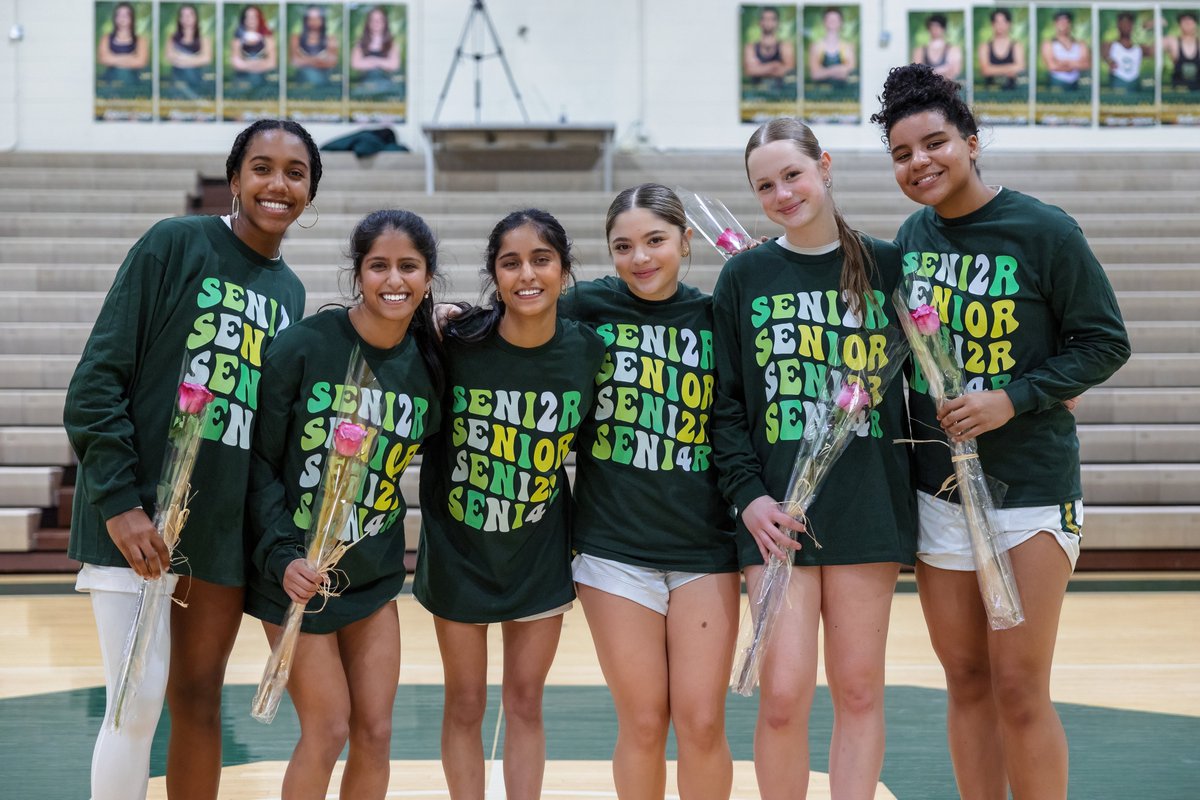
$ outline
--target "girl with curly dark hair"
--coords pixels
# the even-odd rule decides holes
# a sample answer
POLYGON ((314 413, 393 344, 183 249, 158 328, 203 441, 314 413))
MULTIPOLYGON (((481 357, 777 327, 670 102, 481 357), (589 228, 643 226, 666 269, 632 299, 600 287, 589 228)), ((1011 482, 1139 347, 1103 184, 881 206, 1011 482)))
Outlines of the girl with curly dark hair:
POLYGON ((968 392, 937 407, 924 391, 928 384, 918 373, 911 382, 910 405, 916 435, 940 428, 954 442, 976 437, 983 469, 1008 486, 995 517, 1001 541, 1011 560, 1027 621, 1012 630, 989 630, 957 496, 937 496, 952 471, 948 448, 916 447, 919 522, 917 580, 931 640, 947 677, 950 750, 960 793, 965 798, 1029 798, 1066 798, 1068 742, 1049 695, 1051 664, 1064 592, 1078 555, 1083 514, 1079 451, 1071 400, 1111 376, 1129 357, 1129 343, 1111 285, 1073 218, 1018 191, 985 184, 976 165, 980 156, 979 128, 957 85, 920 64, 892 69, 883 87, 881 110, 871 118, 883 128, 899 186, 907 197, 925 206, 903 224, 897 236, 906 275, 914 275, 957 343, 968 392))

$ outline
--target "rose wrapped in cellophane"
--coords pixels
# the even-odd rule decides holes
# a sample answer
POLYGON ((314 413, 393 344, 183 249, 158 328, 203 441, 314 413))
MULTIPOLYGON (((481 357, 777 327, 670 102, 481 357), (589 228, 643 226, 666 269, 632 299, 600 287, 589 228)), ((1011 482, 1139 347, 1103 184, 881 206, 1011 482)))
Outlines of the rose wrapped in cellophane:
MULTIPOLYGON (((978 456, 976 440, 972 438, 961 442, 948 441, 955 476, 947 482, 945 489, 957 488, 960 507, 965 519, 982 600, 991 628, 997 630, 1012 628, 1024 621, 1023 610, 1008 553, 999 543, 994 511, 1003 487, 986 476, 978 456)), ((928 280, 909 272, 893 297, 901 324, 910 343, 916 365, 928 384, 928 393, 939 408, 946 400, 961 396, 965 390, 964 373, 953 351, 949 330, 942 323, 937 309, 931 306, 932 286, 928 280)))
MULTIPOLYGON (((157 486, 154 524, 168 552, 173 555, 189 513, 190 482, 198 451, 209 404, 214 396, 204 386, 184 381, 179 386, 168 434, 162 472, 157 486)), ((139 586, 137 603, 124 650, 122 664, 115 687, 109 724, 113 730, 119 730, 125 720, 127 704, 140 688, 146 670, 151 641, 156 635, 156 620, 160 618, 162 604, 170 602, 171 592, 165 571, 158 579, 143 579, 139 586)))
MULTIPOLYGON (((317 511, 306 534, 305 558, 316 572, 327 578, 347 551, 362 538, 351 537, 352 518, 363 483, 369 471, 368 462, 378 431, 355 407, 346 406, 333 421, 318 496, 314 504, 317 511)), ((282 695, 288 681, 306 605, 292 601, 286 613, 281 634, 274 644, 252 703, 251 713, 254 719, 269 725, 275 718, 282 695)), ((344 386, 357 388, 356 396, 361 397, 378 385, 359 349, 355 347, 351 355, 344 386)), ((326 598, 334 595, 337 590, 327 586, 318 591, 326 598)))
MULTIPOLYGON (((881 402, 884 393, 906 358, 908 346, 897 328, 890 326, 871 331, 871 336, 886 336, 884 346, 864 360, 860 368, 829 368, 815 401, 805 404, 804 429, 784 499, 778 504, 781 510, 803 523, 813 546, 821 548, 815 532, 809 526, 806 513, 832 468, 854 437, 869 434, 870 410, 881 402)), ((740 628, 741 634, 731 681, 732 690, 748 697, 758 683, 762 660, 787 597, 793 562, 771 555, 764 567, 757 591, 752 596, 740 628)), ((788 535, 796 539, 796 531, 787 530, 788 535)))
POLYGON ((726 260, 747 247, 753 241, 750 235, 721 201, 681 188, 675 188, 675 192, 682 202, 689 225, 701 235, 726 260))

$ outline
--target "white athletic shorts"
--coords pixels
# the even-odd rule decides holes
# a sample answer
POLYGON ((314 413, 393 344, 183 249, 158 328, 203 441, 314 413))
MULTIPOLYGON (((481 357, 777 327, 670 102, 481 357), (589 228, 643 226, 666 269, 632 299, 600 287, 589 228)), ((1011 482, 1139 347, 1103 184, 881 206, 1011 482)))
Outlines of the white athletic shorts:
MULTIPOLYGON (((531 622, 550 618, 564 614, 573 607, 573 601, 570 601, 558 607, 512 620, 506 620, 513 622, 531 622)), ((487 626, 494 623, 484 622, 471 623, 472 624, 482 626, 487 626)))
POLYGON ((628 564, 581 553, 576 555, 572 563, 573 574, 575 582, 630 600, 662 615, 667 615, 670 592, 709 573, 702 573, 665 570, 628 564))
MULTIPOLYGON (((975 569, 965 519, 958 504, 946 501, 918 490, 918 538, 917 557, 928 565, 946 570, 971 571, 975 569)), ((1053 535, 1067 557, 1073 571, 1080 552, 1080 533, 1084 517, 1084 509, 1081 499, 1055 506, 996 509, 996 520, 1006 552, 1044 530, 1053 535)))

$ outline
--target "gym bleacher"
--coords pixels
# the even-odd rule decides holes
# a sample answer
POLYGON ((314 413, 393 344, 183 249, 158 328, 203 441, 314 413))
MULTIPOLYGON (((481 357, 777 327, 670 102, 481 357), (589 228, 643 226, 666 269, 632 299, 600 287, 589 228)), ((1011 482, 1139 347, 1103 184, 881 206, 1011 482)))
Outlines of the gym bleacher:
MULTIPOLYGON (((1075 215, 1116 289, 1135 350, 1130 362, 1107 383, 1087 393, 1077 409, 1087 515, 1080 569, 1200 569, 1200 283, 1200 152, 986 152, 980 162, 986 180, 1030 193, 1075 215)), ((158 219, 183 213, 201 178, 223 178, 222 156, 67 154, 19 152, 0 155, 0 356, 0 573, 73 571, 78 567, 65 554, 76 463, 61 425, 65 388, 114 274, 132 243, 158 219)), ((539 206, 557 215, 574 239, 582 280, 611 272, 602 226, 611 195, 596 190, 596 176, 578 172, 462 172, 442 177, 438 194, 424 194, 424 159, 416 154, 387 153, 361 160, 345 153, 328 153, 317 199, 321 221, 309 231, 292 226, 283 254, 308 287, 308 311, 340 299, 347 234, 362 215, 380 207, 404 207, 424 215, 439 237, 445 299, 477 300, 484 241, 495 220, 516 207, 539 206)), ((746 183, 739 152, 617 154, 615 189, 652 180, 718 197, 756 234, 778 233, 764 218, 746 183)), ((899 193, 882 150, 869 152, 834 151, 834 194, 852 225, 888 239, 915 206, 899 193)), ((686 281, 710 292, 723 262, 697 238, 686 281)), ((416 548, 420 509, 411 508, 407 522, 409 548, 416 548)), ((404 475, 403 495, 415 505, 417 469, 404 475)))

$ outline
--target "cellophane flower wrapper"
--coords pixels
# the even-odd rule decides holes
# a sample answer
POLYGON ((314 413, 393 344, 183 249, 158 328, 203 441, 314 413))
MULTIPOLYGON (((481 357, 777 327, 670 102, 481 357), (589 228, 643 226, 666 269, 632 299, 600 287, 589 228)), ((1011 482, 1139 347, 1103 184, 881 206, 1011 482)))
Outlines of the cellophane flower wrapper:
MULTIPOLYGON (((807 523, 806 513, 831 470, 863 425, 869 425, 869 411, 880 403, 889 384, 898 372, 908 353, 908 345, 897 328, 890 326, 870 331, 870 335, 883 335, 888 338, 880 359, 861 369, 829 368, 816 400, 806 411, 805 427, 783 502, 778 505, 795 520, 807 523)), ((757 592, 751 598, 740 627, 741 632, 731 682, 732 691, 745 696, 751 695, 758 682, 762 663, 780 615, 786 603, 791 574, 791 560, 770 555, 764 568, 757 592)), ((813 531, 805 530, 815 547, 821 548, 813 531)), ((788 534, 795 540, 797 533, 789 529, 788 534)))
MULTIPOLYGON (((176 401, 168 433, 162 473, 156 489, 156 509, 153 522, 169 553, 173 555, 189 515, 190 481, 202 438, 202 432, 213 396, 205 387, 181 380, 176 395, 176 401)), ((153 640, 157 634, 155 620, 160 617, 162 605, 171 602, 171 587, 175 583, 164 574, 161 578, 140 581, 137 602, 124 649, 121 668, 115 686, 109 723, 111 730, 118 731, 127 719, 127 707, 142 685, 153 640)))
MULTIPOLYGON (((1024 622, 1024 614, 1009 555, 1000 543, 998 527, 995 522, 996 503, 1002 502, 1004 485, 987 477, 979 460, 976 442, 973 438, 962 442, 949 441, 959 504, 965 519, 982 599, 990 626, 994 630, 1009 629, 1024 622)), ((946 400, 962 395, 965 387, 964 374, 954 355, 948 329, 941 324, 936 311, 929 304, 932 296, 930 283, 911 272, 896 290, 893 299, 898 317, 911 346, 917 365, 928 382, 930 395, 939 408, 946 400)))
POLYGON ((752 241, 752 237, 721 201, 683 188, 675 188, 675 192, 682 202, 689 225, 695 230, 726 260, 747 247, 752 241))
MULTIPOLYGON (((361 488, 368 472, 368 460, 379 430, 357 414, 356 409, 340 411, 334 422, 322 473, 319 494, 314 503, 317 512, 306 534, 305 559, 323 577, 335 569, 339 560, 355 542, 343 536, 354 512, 361 488)), ((292 602, 287 610, 280 635, 273 647, 252 703, 251 716, 267 725, 274 720, 290 675, 306 604, 292 602)), ((344 385, 357 387, 359 396, 378 385, 357 345, 351 354, 344 385)), ((333 593, 324 589, 320 592, 328 598, 333 593)))

